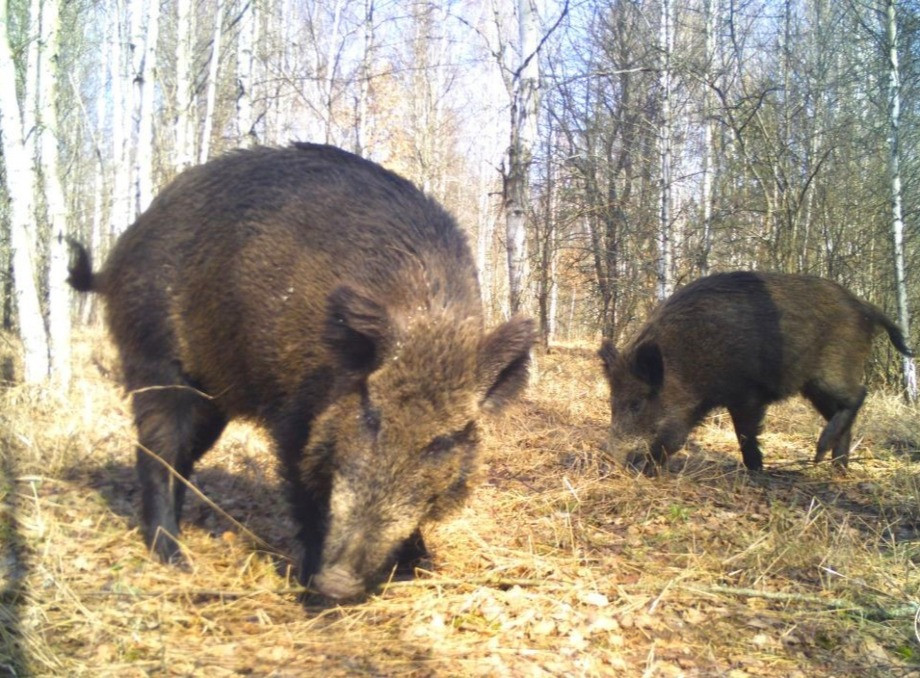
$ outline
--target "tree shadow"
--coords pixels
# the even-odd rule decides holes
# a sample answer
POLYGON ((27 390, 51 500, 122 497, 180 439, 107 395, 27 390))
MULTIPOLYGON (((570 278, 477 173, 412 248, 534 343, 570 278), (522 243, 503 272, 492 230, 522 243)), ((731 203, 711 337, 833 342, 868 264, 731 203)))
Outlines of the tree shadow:
POLYGON ((28 551, 25 540, 20 531, 19 510, 15 486, 18 475, 12 455, 6 452, 0 452, 0 580, 2 584, 0 588, 0 675, 21 676, 30 674, 29 665, 22 625, 22 613, 26 600, 26 578, 29 566, 28 551))
MULTIPOLYGON (((203 465, 195 470, 191 478, 192 485, 208 500, 202 499, 191 487, 187 490, 181 518, 181 529, 186 535, 193 530, 199 530, 216 539, 228 531, 237 534, 251 552, 269 553, 278 577, 296 584, 302 546, 296 538, 297 527, 291 516, 284 481, 272 482, 261 470, 234 472, 219 467, 203 465)), ((140 531, 140 490, 134 466, 122 463, 110 463, 102 466, 69 468, 64 474, 65 479, 98 493, 109 508, 125 520, 129 529, 140 531)), ((343 604, 311 592, 299 594, 299 600, 307 613, 318 613, 343 604)), ((414 573, 400 570, 386 578, 386 582, 403 581, 415 578, 414 573)), ((348 605, 358 604, 385 586, 383 582, 364 598, 348 601, 348 605)), ((419 564, 422 569, 429 569, 430 560, 419 564)))
POLYGON ((895 497, 893 493, 881 492, 876 479, 853 482, 858 470, 851 467, 850 473, 835 470, 829 462, 823 462, 826 473, 814 473, 814 463, 808 461, 766 464, 760 472, 749 472, 739 460, 705 451, 701 446, 691 443, 687 448, 687 453, 675 456, 667 463, 667 473, 705 479, 719 489, 728 490, 737 486, 739 482, 763 493, 768 499, 780 501, 791 508, 806 511, 817 501, 823 506, 847 517, 848 523, 866 536, 878 541, 881 548, 889 548, 900 543, 920 541, 920 505, 909 497, 895 497))

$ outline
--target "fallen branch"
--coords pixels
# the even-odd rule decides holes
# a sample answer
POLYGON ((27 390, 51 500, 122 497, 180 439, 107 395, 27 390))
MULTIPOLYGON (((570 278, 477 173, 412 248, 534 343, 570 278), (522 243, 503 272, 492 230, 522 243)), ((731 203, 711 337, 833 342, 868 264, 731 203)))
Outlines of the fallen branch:
MULTIPOLYGON (((262 595, 292 595, 317 594, 317 591, 305 586, 290 586, 277 588, 261 588, 249 590, 195 589, 146 590, 132 591, 92 591, 81 594, 90 597, 112 597, 153 598, 157 597, 174 598, 188 597, 227 598, 237 599, 262 595)), ((534 588, 539 587, 557 590, 572 586, 565 582, 555 582, 543 579, 507 578, 493 578, 485 577, 464 579, 429 578, 391 581, 381 585, 381 594, 389 589, 410 588, 435 588, 487 587, 499 589, 505 589, 517 586, 524 588, 534 588)))
POLYGON ((914 617, 920 613, 920 603, 912 602, 890 608, 878 606, 865 606, 848 600, 837 598, 828 598, 812 595, 732 587, 718 584, 705 587, 682 586, 683 590, 703 594, 724 594, 742 597, 753 597, 786 602, 795 602, 819 605, 837 610, 855 612, 866 619, 873 621, 880 621, 914 617))

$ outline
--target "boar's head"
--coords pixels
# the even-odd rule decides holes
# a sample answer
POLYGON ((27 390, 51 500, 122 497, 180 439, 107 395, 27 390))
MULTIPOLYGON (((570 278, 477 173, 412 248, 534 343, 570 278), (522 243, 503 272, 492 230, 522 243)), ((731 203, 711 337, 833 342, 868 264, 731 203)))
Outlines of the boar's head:
POLYGON ((610 441, 611 449, 625 447, 629 450, 627 464, 650 472, 669 455, 679 449, 686 439, 688 429, 687 412, 693 406, 677 379, 670 379, 666 385, 665 363, 660 346, 653 340, 646 340, 639 343, 630 350, 621 353, 608 341, 603 342, 599 353, 611 391, 611 426, 610 441))
POLYGON ((526 385, 530 350, 534 333, 531 321, 516 317, 483 336, 479 314, 461 318, 451 307, 406 309, 392 308, 351 287, 340 287, 329 296, 324 341, 337 368, 337 395, 314 422, 301 470, 305 483, 313 482, 320 467, 328 485, 328 515, 320 554, 314 554, 314 587, 333 598, 351 598, 364 592, 391 568, 400 548, 426 520, 439 518, 463 501, 477 466, 477 418, 480 412, 497 411, 526 385))

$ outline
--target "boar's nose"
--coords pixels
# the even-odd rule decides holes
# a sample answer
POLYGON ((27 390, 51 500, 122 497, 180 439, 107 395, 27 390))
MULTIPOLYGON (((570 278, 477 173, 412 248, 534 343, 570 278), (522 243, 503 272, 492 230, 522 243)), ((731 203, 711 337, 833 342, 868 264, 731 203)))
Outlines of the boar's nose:
POLYGON ((322 571, 313 578, 313 585, 322 595, 339 600, 354 598, 364 593, 365 589, 363 581, 356 576, 349 569, 342 566, 333 566, 322 571))

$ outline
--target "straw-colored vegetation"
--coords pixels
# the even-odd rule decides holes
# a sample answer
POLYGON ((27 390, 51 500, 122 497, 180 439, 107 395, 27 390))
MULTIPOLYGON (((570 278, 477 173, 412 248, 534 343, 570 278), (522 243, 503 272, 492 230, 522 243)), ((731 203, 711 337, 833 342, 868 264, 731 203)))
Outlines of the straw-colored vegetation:
POLYGON ((184 538, 191 564, 185 571, 159 564, 146 555, 137 527, 131 420, 127 400, 115 382, 113 350, 100 333, 78 338, 76 381, 67 400, 11 384, 0 395, 0 674, 91 676, 371 675, 893 676, 920 672, 917 607, 920 598, 920 426, 916 413, 891 396, 872 395, 856 424, 854 459, 846 476, 810 462, 821 419, 798 399, 772 409, 763 440, 767 472, 757 476, 744 472, 727 416, 716 414, 697 430, 668 473, 656 479, 634 477, 606 451, 607 393, 591 346, 561 347, 538 359, 538 375, 523 403, 486 428, 482 482, 462 512, 427 531, 435 566, 411 582, 395 582, 361 604, 323 609, 303 605, 293 574, 292 530, 268 441, 257 428, 234 423, 196 471, 194 482, 219 511, 197 496, 187 503, 184 538))

